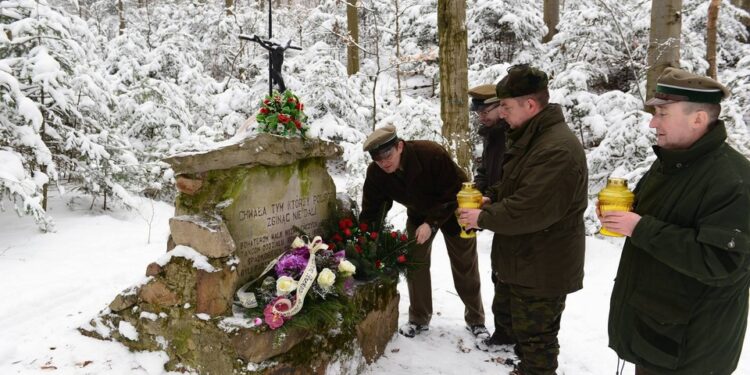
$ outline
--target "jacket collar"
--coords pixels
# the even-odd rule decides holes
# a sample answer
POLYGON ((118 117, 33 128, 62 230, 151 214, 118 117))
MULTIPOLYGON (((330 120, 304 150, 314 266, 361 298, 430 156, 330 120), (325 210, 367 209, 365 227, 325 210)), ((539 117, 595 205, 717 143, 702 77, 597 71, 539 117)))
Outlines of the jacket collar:
POLYGON ((673 172, 687 167, 697 160, 720 147, 725 142, 727 135, 725 126, 723 121, 719 120, 712 127, 708 132, 693 144, 690 148, 682 150, 670 150, 664 149, 658 146, 652 146, 657 157, 661 162, 664 172, 673 172))
POLYGON ((519 154, 526 150, 531 142, 537 134, 560 122, 564 122, 564 116, 562 112, 562 108, 557 104, 548 104, 538 113, 527 122, 524 126, 516 129, 509 129, 508 136, 507 154, 519 154))

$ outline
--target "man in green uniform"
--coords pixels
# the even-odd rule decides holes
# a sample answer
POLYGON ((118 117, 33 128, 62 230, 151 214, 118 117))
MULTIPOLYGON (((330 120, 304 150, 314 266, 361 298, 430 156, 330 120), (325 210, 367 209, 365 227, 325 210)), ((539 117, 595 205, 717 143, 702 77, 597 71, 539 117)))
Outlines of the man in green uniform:
POLYGON ((433 311, 430 266, 431 244, 438 230, 442 232, 450 261, 455 288, 465 307, 464 316, 467 328, 479 341, 490 336, 484 324, 485 319, 480 290, 480 280, 475 239, 460 238, 460 229, 454 212, 457 206, 456 195, 468 177, 453 160, 445 149, 435 142, 421 140, 405 141, 398 138, 395 126, 389 124, 376 129, 364 142, 363 149, 371 155, 373 161, 368 167, 363 189, 362 209, 359 220, 375 224, 391 208, 394 201, 399 202, 407 208, 407 231, 417 244, 411 255, 412 261, 419 264, 415 269, 408 270, 406 275, 410 302, 408 322, 399 328, 399 332, 408 338, 428 330, 433 311))
POLYGON ((507 75, 495 86, 501 116, 509 125, 507 149, 504 158, 502 180, 490 192, 481 209, 460 209, 460 222, 468 227, 489 229, 494 232, 491 257, 493 270, 496 270, 495 299, 493 303, 493 312, 500 331, 494 333, 507 342, 514 342, 520 361, 513 374, 534 375, 554 375, 558 364, 559 346, 557 336, 565 303, 566 295, 582 288, 585 241, 583 215, 588 203, 587 193, 588 177, 587 164, 583 148, 566 123, 560 105, 549 103, 548 80, 546 73, 527 65, 517 65, 509 68, 507 75))
POLYGON ((750 161, 725 142, 727 134, 724 124, 719 118, 721 100, 730 94, 724 86, 712 79, 673 68, 667 68, 658 80, 655 97, 645 104, 656 107, 650 126, 656 130, 657 145, 654 149, 657 159, 635 187, 634 212, 608 212, 599 216, 603 226, 628 237, 624 245, 611 299, 609 322, 609 345, 622 358, 636 365, 636 374, 700 374, 727 375, 733 372, 739 360, 747 324, 750 278, 750 161))

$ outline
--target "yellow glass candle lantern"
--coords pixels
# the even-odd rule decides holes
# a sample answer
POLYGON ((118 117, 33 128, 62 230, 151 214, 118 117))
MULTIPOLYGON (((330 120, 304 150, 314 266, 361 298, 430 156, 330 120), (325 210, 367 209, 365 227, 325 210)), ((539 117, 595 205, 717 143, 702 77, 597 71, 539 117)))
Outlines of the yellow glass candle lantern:
MULTIPOLYGON (((626 179, 622 178, 608 178, 606 187, 599 192, 598 196, 600 213, 611 211, 632 211, 632 207, 634 200, 634 194, 628 189, 626 179)), ((617 237, 622 237, 622 234, 610 231, 602 227, 599 233, 603 235, 617 237)))
MULTIPOLYGON (((480 191, 476 189, 473 182, 464 182, 461 190, 458 192, 457 197, 458 207, 460 208, 477 209, 482 207, 482 195, 480 191)), ((461 232, 460 234, 461 238, 476 238, 476 230, 472 229, 467 232, 463 224, 461 226, 461 232)))

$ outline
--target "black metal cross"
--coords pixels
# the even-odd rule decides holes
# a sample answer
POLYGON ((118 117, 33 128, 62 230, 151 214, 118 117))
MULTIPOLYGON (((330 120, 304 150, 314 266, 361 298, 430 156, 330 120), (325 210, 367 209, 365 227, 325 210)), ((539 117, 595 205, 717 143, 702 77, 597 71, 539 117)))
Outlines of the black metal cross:
POLYGON ((282 68, 284 57, 284 53, 286 49, 292 49, 301 50, 301 47, 291 45, 291 39, 283 46, 277 43, 271 41, 272 37, 272 0, 267 1, 269 5, 268 36, 268 40, 262 40, 258 35, 239 35, 240 39, 252 41, 257 43, 262 47, 269 51, 269 96, 272 96, 273 86, 273 82, 279 85, 280 92, 283 93, 286 89, 282 76, 282 68))

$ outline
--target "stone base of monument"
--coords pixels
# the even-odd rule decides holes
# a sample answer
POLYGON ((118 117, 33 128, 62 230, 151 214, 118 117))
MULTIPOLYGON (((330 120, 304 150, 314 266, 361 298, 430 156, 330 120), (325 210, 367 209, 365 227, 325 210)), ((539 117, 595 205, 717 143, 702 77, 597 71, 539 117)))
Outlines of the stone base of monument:
POLYGON ((324 235, 323 225, 341 205, 336 203, 336 188, 325 166, 325 159, 341 154, 341 148, 329 142, 286 138, 262 134, 205 152, 177 156, 167 159, 175 172, 178 195, 175 206, 176 216, 170 219, 171 235, 167 253, 148 266, 145 280, 116 296, 110 305, 80 331, 87 336, 118 341, 135 351, 165 351, 169 358, 165 368, 177 371, 188 370, 211 375, 238 374, 317 374, 330 373, 355 374, 379 357, 396 331, 399 298, 394 277, 356 284, 352 294, 343 300, 344 310, 332 312, 311 303, 280 328, 272 331, 267 324, 254 325, 255 317, 233 304, 235 293, 242 285, 260 276, 268 263, 289 248, 299 228, 311 235, 324 235), (328 319, 309 319, 316 314, 328 319))
POLYGON ((163 276, 158 275, 145 284, 128 290, 117 296, 110 306, 86 326, 79 329, 85 336, 118 341, 134 351, 164 351, 170 357, 165 369, 172 371, 190 370, 203 374, 322 374, 330 373, 358 374, 383 354, 386 346, 397 330, 399 296, 396 289, 397 279, 385 278, 372 281, 355 283, 352 295, 347 299, 350 315, 340 317, 334 325, 322 322, 312 327, 295 325, 294 318, 277 330, 261 329, 252 326, 253 317, 245 315, 245 309, 235 306, 232 315, 213 317, 204 313, 196 313, 195 290, 184 285, 175 289, 174 280, 197 280, 200 272, 189 259, 177 257, 163 267, 161 275, 168 273, 172 276, 169 290, 180 289, 179 293, 168 293, 163 276))

